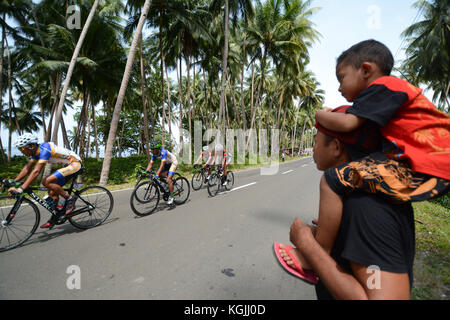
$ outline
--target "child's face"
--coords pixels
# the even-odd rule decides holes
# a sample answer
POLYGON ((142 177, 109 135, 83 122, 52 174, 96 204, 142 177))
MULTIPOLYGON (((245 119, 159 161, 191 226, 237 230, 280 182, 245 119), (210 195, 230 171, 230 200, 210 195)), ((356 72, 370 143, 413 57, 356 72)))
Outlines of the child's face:
POLYGON ((356 99, 360 92, 366 88, 366 82, 364 76, 364 71, 362 67, 358 69, 351 65, 342 63, 337 66, 336 71, 336 75, 340 85, 338 90, 347 101, 352 102, 356 99))

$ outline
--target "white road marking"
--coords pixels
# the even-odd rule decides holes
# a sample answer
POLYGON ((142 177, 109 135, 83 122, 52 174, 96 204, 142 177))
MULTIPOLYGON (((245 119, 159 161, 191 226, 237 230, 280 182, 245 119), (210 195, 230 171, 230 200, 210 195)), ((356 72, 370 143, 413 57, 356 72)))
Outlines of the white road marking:
POLYGON ((304 164, 300 167, 306 167, 307 165, 308 164, 304 164))
POLYGON ((255 184, 258 182, 254 182, 241 186, 231 189, 233 190, 219 192, 218 194, 224 194, 238 190, 255 184))
POLYGON ((289 170, 287 171, 282 173, 283 175, 289 173, 293 171, 294 170, 289 170))

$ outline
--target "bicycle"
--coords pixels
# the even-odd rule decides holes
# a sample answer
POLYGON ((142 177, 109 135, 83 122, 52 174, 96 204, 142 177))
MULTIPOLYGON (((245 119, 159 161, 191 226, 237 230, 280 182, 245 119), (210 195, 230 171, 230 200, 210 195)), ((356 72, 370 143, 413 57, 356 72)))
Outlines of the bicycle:
MULTIPOLYGON (((146 170, 146 169, 141 166, 137 168, 136 179, 135 187, 143 180, 147 178, 148 178, 149 174, 146 170)), ((177 172, 175 172, 174 177, 181 177, 181 175, 177 172)))
MULTIPOLYGON (((53 216, 57 216, 58 211, 45 200, 37 195, 34 191, 48 191, 48 189, 43 187, 29 187, 19 194, 0 196, 0 252, 12 249, 21 245, 33 235, 39 225, 40 219, 40 212, 37 203, 49 211, 53 216), (28 196, 34 200, 29 199, 28 196)), ((109 216, 112 211, 114 204, 113 196, 110 191, 103 187, 99 186, 89 186, 78 190, 73 188, 77 176, 73 177, 69 188, 63 189, 75 198, 75 209, 70 213, 59 218, 55 224, 60 225, 68 221, 75 227, 79 229, 89 229, 97 226, 104 222, 109 216)), ((11 183, 7 180, 2 180, 2 193, 9 187, 17 186, 16 182, 11 183)))
MULTIPOLYGON (((145 216, 154 212, 158 205, 160 200, 160 194, 163 194, 163 200, 167 201, 170 193, 168 185, 166 181, 161 179, 157 176, 155 174, 153 170, 148 173, 138 169, 138 175, 146 175, 147 180, 139 183, 134 189, 130 198, 130 205, 133 212, 139 216, 145 216)), ((190 184, 186 178, 178 174, 178 175, 173 181, 173 188, 174 202, 176 205, 180 205, 186 202, 190 194, 190 184)))
MULTIPOLYGON (((207 185, 207 189, 210 196, 212 197, 216 196, 222 186, 223 168, 221 165, 218 165, 215 173, 211 175, 207 185)), ((227 191, 231 190, 234 184, 234 174, 231 170, 227 170, 227 174, 226 178, 227 184, 226 183, 225 188, 227 191)))
POLYGON ((192 189, 196 191, 200 189, 203 185, 203 184, 207 184, 209 179, 213 174, 212 172, 210 176, 208 172, 209 168, 209 165, 205 167, 202 166, 195 171, 192 177, 191 181, 192 189))

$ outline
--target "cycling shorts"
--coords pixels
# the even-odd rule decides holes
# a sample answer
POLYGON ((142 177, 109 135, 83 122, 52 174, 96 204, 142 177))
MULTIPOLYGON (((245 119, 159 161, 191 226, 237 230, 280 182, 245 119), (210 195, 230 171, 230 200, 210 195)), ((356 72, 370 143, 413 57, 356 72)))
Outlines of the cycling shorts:
POLYGON ((82 169, 82 165, 81 162, 72 162, 66 166, 52 173, 52 175, 56 176, 58 178, 56 183, 61 186, 63 186, 76 174, 82 169))

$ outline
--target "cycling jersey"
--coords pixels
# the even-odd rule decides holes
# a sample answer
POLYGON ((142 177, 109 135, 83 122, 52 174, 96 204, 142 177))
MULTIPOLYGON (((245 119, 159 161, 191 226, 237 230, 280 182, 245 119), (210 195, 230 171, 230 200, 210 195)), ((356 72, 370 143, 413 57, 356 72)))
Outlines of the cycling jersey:
POLYGON ((36 155, 31 157, 31 159, 40 162, 38 163, 43 163, 68 164, 76 162, 81 162, 81 158, 77 154, 72 151, 65 148, 56 146, 53 142, 46 142, 41 144, 40 144, 36 155))
POLYGON ((168 150, 161 148, 159 155, 156 156, 152 154, 151 161, 155 161, 157 159, 165 160, 167 164, 168 163, 172 163, 177 164, 177 160, 176 156, 169 152, 168 150))

